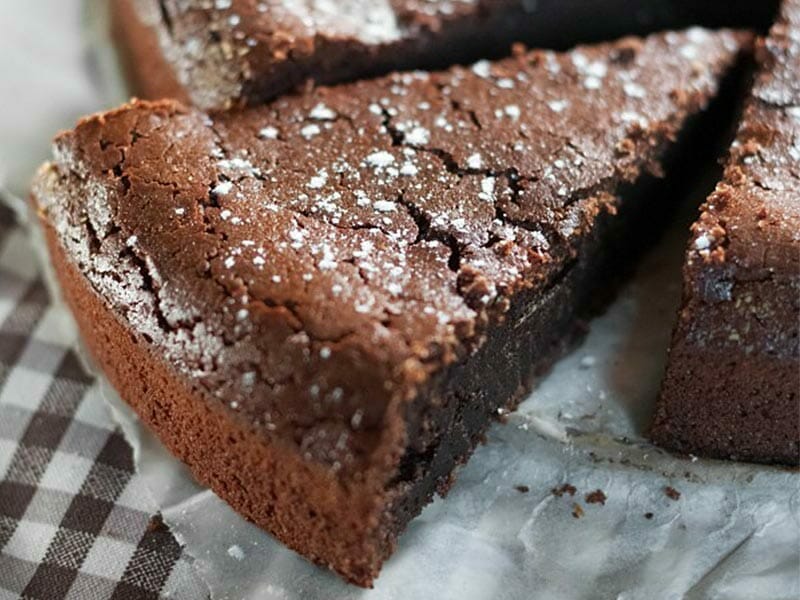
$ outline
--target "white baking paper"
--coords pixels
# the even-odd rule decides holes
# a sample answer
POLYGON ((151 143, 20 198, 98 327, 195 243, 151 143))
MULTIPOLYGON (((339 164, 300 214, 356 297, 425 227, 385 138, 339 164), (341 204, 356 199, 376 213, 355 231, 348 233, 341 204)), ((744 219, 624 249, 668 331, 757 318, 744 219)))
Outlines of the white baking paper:
MULTIPOLYGON (((466 600, 591 599, 678 599, 775 600, 800 598, 800 474, 781 468, 673 457, 649 445, 642 437, 654 404, 680 289, 680 269, 687 224, 678 222, 667 239, 650 254, 606 314, 593 322, 585 342, 557 365, 506 424, 493 426, 486 444, 478 449, 446 499, 436 499, 409 527, 372 591, 361 590, 310 564, 236 515, 212 493, 197 486, 184 470, 141 425, 105 382, 104 393, 134 448, 138 465, 170 526, 196 560, 195 566, 217 600, 416 599, 466 600), (602 489, 606 504, 586 502, 586 494, 602 489), (567 482, 576 488, 575 494, 552 492, 567 482), (681 493, 677 500, 665 494, 667 485, 681 493)), ((103 1, 90 2, 91 33, 100 55, 91 64, 112 65, 104 32, 103 1)))

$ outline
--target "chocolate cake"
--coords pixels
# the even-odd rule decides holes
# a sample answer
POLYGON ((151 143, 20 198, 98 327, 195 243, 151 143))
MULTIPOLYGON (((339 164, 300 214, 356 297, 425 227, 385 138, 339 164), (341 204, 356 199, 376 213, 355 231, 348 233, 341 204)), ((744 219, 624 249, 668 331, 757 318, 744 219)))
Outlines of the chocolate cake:
POLYGON ((678 143, 749 46, 749 35, 696 29, 585 47, 564 54, 518 49, 511 58, 436 73, 414 72, 313 91, 257 108, 206 114, 172 101, 138 102, 84 120, 56 140, 54 162, 40 170, 33 192, 60 282, 91 353, 122 396, 175 455, 232 507, 303 555, 360 585, 369 586, 409 520, 438 492, 447 492, 456 467, 468 458, 494 417, 513 407, 581 329, 579 318, 605 293, 613 276, 660 227, 686 173, 680 170, 668 184, 660 179, 675 157, 698 145, 678 143))
POLYGON ((736 0, 701 2, 694 0, 502 0, 219 0, 111 0, 115 36, 122 53, 134 93, 146 99, 177 98, 207 109, 226 107, 243 102, 258 103, 275 97, 308 79, 329 83, 411 68, 434 68, 506 55, 512 42, 525 42, 533 46, 566 49, 580 42, 607 40, 626 35, 699 25, 760 27, 766 30, 775 15, 775 0, 736 0))
POLYGON ((780 18, 758 50, 759 69, 722 181, 707 200, 693 229, 684 269, 684 297, 672 343, 666 377, 651 434, 656 443, 676 451, 711 457, 797 465, 800 461, 800 195, 800 0, 785 1, 780 18))

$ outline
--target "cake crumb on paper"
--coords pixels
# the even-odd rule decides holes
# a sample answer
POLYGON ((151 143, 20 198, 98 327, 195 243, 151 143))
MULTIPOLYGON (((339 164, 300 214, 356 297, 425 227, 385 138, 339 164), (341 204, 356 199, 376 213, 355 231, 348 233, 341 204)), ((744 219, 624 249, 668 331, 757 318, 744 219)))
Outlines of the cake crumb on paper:
POLYGON ((577 488, 569 483, 565 483, 559 487, 551 489, 552 494, 558 497, 562 497, 566 493, 570 495, 570 496, 574 496, 577 491, 577 488))
POLYGON ((606 494, 602 490, 598 489, 585 495, 585 501, 590 504, 598 504, 605 505, 607 498, 606 494))

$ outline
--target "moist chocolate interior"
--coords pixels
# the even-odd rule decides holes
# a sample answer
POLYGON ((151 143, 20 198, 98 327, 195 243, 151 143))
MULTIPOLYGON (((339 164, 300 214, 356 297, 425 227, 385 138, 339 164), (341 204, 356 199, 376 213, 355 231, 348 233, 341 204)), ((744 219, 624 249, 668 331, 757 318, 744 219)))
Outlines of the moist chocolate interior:
POLYGON ((752 61, 741 58, 739 64, 725 77, 720 92, 705 111, 693 117, 662 161, 667 177, 643 176, 637 183, 621 188, 618 215, 602 214, 592 234, 585 239, 576 259, 568 263, 546 290, 527 291, 514 298, 505 321, 491 330, 485 344, 473 355, 447 369, 407 409, 408 444, 395 478, 387 485, 387 510, 383 517, 388 555, 396 537, 432 498, 435 492, 445 496, 454 481, 453 470, 466 462, 500 409, 514 409, 552 364, 578 342, 586 331, 586 320, 605 308, 634 268, 636 259, 657 241, 699 180, 713 171, 722 173, 718 158, 732 138, 743 95, 752 74, 752 61))

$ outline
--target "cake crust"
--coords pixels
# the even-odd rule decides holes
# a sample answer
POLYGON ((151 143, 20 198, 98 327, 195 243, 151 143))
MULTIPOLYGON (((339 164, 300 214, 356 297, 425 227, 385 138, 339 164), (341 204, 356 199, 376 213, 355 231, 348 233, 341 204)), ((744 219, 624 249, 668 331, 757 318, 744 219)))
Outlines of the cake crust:
POLYGON ((728 459, 796 465, 800 462, 800 76, 800 1, 789 0, 784 2, 781 16, 757 51, 759 68, 725 170, 724 179, 702 207, 700 217, 693 226, 684 271, 684 297, 672 343, 668 367, 650 436, 657 444, 682 453, 728 459))
POLYGON ((566 54, 518 51, 513 58, 435 74, 409 73, 332 88, 322 88, 249 110, 206 114, 171 101, 138 102, 86 119, 56 141, 55 161, 41 170, 33 193, 65 293, 93 355, 122 396, 195 475, 244 515, 297 551, 360 585, 370 585, 406 524, 437 492, 444 493, 498 411, 513 408, 537 375, 568 346, 586 309, 639 242, 657 227, 671 203, 655 190, 673 148, 692 117, 703 111, 750 42, 746 34, 692 30, 575 49, 566 54))

